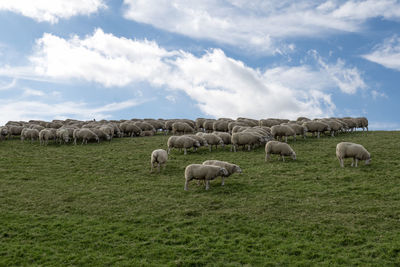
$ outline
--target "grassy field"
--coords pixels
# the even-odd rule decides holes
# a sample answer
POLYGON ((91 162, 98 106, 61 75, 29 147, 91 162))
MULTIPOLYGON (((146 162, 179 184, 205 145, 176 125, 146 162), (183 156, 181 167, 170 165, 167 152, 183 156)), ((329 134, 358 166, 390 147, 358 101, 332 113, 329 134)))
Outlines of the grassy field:
POLYGON ((186 156, 173 150, 165 171, 160 174, 150 174, 150 154, 153 149, 166 147, 167 136, 115 139, 110 143, 90 144, 86 146, 58 145, 41 146, 27 142, 23 144, 17 139, 0 142, 0 266, 27 265, 59 266, 66 265, 120 266, 201 265, 231 266, 300 265, 363 265, 398 266, 400 262, 400 132, 370 132, 366 135, 359 132, 333 138, 309 139, 290 143, 297 154, 298 161, 278 162, 276 155, 270 163, 264 163, 264 148, 259 148, 251 152, 243 151, 233 153, 223 149, 210 152, 204 148, 195 153, 191 151, 186 156), (220 178, 212 182, 209 192, 195 182, 189 183, 189 191, 184 191, 184 168, 191 163, 200 163, 207 159, 220 159, 241 165, 244 173, 231 176, 222 188, 220 178), (341 141, 361 143, 372 153, 372 164, 366 167, 362 162, 358 168, 351 168, 349 158, 344 169, 340 167, 335 155, 336 144, 341 141))

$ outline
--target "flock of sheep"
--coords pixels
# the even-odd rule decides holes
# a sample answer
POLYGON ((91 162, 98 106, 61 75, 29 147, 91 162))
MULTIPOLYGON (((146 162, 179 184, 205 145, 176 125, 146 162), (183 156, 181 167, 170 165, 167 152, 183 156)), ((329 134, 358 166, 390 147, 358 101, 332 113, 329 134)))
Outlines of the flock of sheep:
MULTIPOLYGON (((76 145, 78 141, 83 145, 89 142, 112 141, 113 138, 154 136, 158 131, 164 134, 172 134, 167 141, 167 151, 160 149, 154 150, 151 155, 151 170, 157 167, 160 172, 160 166, 164 166, 172 148, 183 150, 186 156, 188 148, 196 151, 200 147, 208 147, 210 151, 219 146, 231 145, 231 151, 236 152, 240 146, 249 150, 255 147, 265 145, 265 161, 269 160, 272 154, 277 154, 284 160, 286 155, 296 159, 296 153, 287 143, 289 136, 295 141, 297 137, 306 138, 307 133, 311 133, 313 137, 320 138, 320 134, 335 136, 343 132, 353 131, 357 129, 368 130, 368 121, 366 117, 354 118, 349 117, 341 118, 309 119, 304 117, 300 117, 295 121, 283 119, 266 119, 256 120, 248 118, 238 118, 234 120, 228 118, 212 119, 199 118, 195 120, 183 119, 147 119, 84 121, 70 119, 64 120, 54 120, 50 122, 37 120, 23 121, 8 121, 5 126, 0 126, 0 140, 10 139, 14 136, 19 136, 22 142, 28 139, 32 142, 39 141, 41 145, 48 145, 49 141, 59 144, 65 144, 72 143, 76 145)), ((194 179, 205 181, 208 190, 210 181, 221 175, 224 186, 224 178, 236 173, 242 172, 239 166, 225 161, 209 160, 199 164, 191 164, 185 168, 185 190, 188 190, 188 182, 194 179)), ((361 145, 345 142, 337 144, 336 154, 341 166, 344 166, 343 159, 349 157, 353 158, 353 165, 357 166, 359 160, 365 160, 367 165, 370 161, 370 153, 361 145)))

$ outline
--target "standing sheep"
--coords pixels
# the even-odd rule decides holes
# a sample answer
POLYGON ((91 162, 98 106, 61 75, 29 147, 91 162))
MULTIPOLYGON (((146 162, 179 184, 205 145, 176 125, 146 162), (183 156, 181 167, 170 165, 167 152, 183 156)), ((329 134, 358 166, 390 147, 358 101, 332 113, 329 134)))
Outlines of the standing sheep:
POLYGON ((165 165, 168 159, 168 153, 163 149, 157 149, 153 151, 151 155, 151 172, 153 172, 153 170, 157 164, 157 169, 159 173, 160 171, 160 166, 163 166, 163 170, 165 167, 165 165))
POLYGON ((31 143, 36 140, 39 139, 39 131, 35 129, 24 128, 21 132, 21 140, 22 142, 26 139, 30 138, 31 139, 31 143))
POLYGON ((200 147, 200 143, 196 140, 187 136, 170 136, 167 142, 168 150, 168 154, 170 154, 170 150, 173 148, 185 149, 184 150, 184 155, 188 154, 187 153, 187 149, 192 148, 192 147, 196 148, 200 147))
POLYGON ((8 130, 7 126, 4 126, 0 127, 0 140, 4 140, 7 135, 8 137, 8 130))
POLYGON ((74 130, 73 136, 74 140, 74 145, 76 145, 78 139, 82 139, 82 146, 85 142, 86 145, 89 140, 96 140, 99 144, 99 137, 89 129, 87 128, 81 128, 83 129, 78 129, 74 130))
POLYGON ((39 132, 39 135, 40 145, 48 145, 48 140, 50 139, 54 139, 54 141, 56 137, 56 133, 49 128, 45 128, 39 132))
POLYGON ((271 154, 278 154, 280 159, 281 156, 282 158, 282 160, 285 161, 285 156, 291 156, 293 160, 296 160, 296 154, 292 148, 286 143, 281 142, 277 141, 268 141, 265 147, 266 156, 265 157, 265 162, 267 162, 267 160, 271 158, 271 154))
POLYGON ((223 142, 222 138, 221 138, 215 134, 211 133, 204 133, 198 132, 200 133, 196 133, 196 135, 203 137, 207 142, 209 146, 209 150, 211 153, 212 149, 212 146, 215 145, 216 150, 218 145, 224 146, 224 142, 223 142))
POLYGON ((242 171, 240 167, 238 165, 223 161, 215 160, 207 160, 202 163, 204 165, 210 165, 222 167, 226 169, 228 173, 225 177, 225 175, 220 176, 222 177, 222 186, 224 185, 224 181, 226 177, 228 177, 234 173, 242 173, 242 171))
POLYGON ((56 138, 59 142, 61 145, 64 140, 64 143, 68 143, 70 139, 69 131, 65 128, 58 128, 56 132, 56 138))
POLYGON ((232 134, 231 142, 233 147, 234 152, 236 152, 237 148, 240 146, 248 146, 248 151, 250 151, 251 147, 263 143, 266 139, 260 135, 255 133, 244 132, 242 133, 236 133, 232 134))
POLYGON ((287 142, 287 137, 289 136, 293 136, 294 140, 296 140, 296 134, 294 130, 290 127, 286 125, 275 125, 271 127, 271 133, 274 138, 278 140, 280 140, 280 138, 284 136, 285 138, 285 142, 287 142))
POLYGON ((371 159, 370 153, 365 149, 362 145, 349 142, 342 142, 337 144, 336 149, 336 155, 339 161, 341 167, 344 167, 344 158, 352 158, 352 162, 351 166, 353 167, 355 161, 355 167, 359 166, 358 165, 358 160, 365 160, 365 165, 367 165, 370 163, 371 159))
POLYGON ((184 190, 188 190, 188 182, 194 179, 199 180, 205 180, 206 184, 206 190, 210 189, 209 188, 209 181, 214 179, 219 176, 227 176, 228 172, 225 168, 217 166, 210 165, 194 164, 189 164, 185 169, 185 183, 184 190))
POLYGON ((312 133, 313 137, 316 131, 317 133, 317 138, 320 138, 320 133, 322 133, 326 131, 330 131, 331 130, 329 126, 325 123, 318 121, 307 121, 302 124, 302 126, 304 126, 307 130, 307 131, 312 133))

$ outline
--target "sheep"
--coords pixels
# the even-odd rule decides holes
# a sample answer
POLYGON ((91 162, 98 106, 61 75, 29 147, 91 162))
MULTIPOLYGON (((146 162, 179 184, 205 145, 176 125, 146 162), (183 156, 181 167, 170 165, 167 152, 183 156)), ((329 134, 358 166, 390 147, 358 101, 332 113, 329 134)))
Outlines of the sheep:
POLYGON ((229 122, 228 125, 228 130, 231 134, 232 132, 234 127, 237 126, 244 126, 248 127, 248 126, 245 122, 241 122, 233 121, 234 122, 229 122))
POLYGON ((179 134, 183 134, 194 133, 194 129, 188 124, 185 122, 174 122, 172 125, 172 133, 175 135, 179 134))
POLYGON ((209 150, 210 152, 212 150, 212 146, 215 145, 216 150, 218 145, 224 146, 224 142, 223 142, 222 138, 215 134, 211 133, 202 133, 200 132, 195 134, 198 136, 200 136, 204 138, 207 142, 209 146, 209 150))
POLYGON ((261 119, 259 122, 259 126, 262 126, 271 127, 275 125, 279 125, 280 124, 279 120, 275 119, 261 119))
POLYGON ((12 138, 11 137, 11 136, 16 135, 21 135, 22 130, 24 129, 24 126, 10 125, 8 127, 8 139, 12 138))
POLYGON ((235 133, 233 134, 232 135, 231 141, 233 148, 234 152, 236 152, 238 146, 244 146, 248 145, 248 149, 250 152, 251 146, 259 144, 265 141, 265 139, 261 136, 255 133, 235 133))
POLYGON ((265 150, 266 154, 265 158, 265 162, 267 162, 267 160, 271 158, 271 154, 278 154, 279 158, 282 157, 282 161, 284 162, 285 160, 285 156, 291 156, 293 160, 296 160, 296 154, 292 148, 286 143, 281 142, 277 141, 269 141, 265 146, 265 150))
POLYGON ((69 131, 65 128, 58 128, 56 132, 56 137, 61 145, 64 140, 64 143, 68 143, 70 139, 69 131))
MULTIPOLYGON (((185 135, 196 140, 200 143, 200 146, 203 146, 208 147, 208 144, 206 139, 199 135, 185 135)), ((197 147, 195 147, 195 151, 197 151, 197 147)))
POLYGON ((286 123, 288 124, 284 124, 282 125, 286 125, 290 127, 295 133, 295 135, 302 135, 305 140, 306 138, 307 128, 303 126, 296 123, 286 123))
POLYGON ((122 122, 119 126, 122 133, 127 135, 131 137, 136 136, 140 136, 141 132, 142 132, 141 128, 136 125, 132 122, 128 121, 124 122, 122 122))
POLYGON ((204 131, 203 126, 203 124, 206 119, 204 118, 197 118, 195 121, 195 129, 199 131, 204 131))
MULTIPOLYGON (((221 138, 224 144, 224 146, 230 144, 231 144, 231 134, 230 134, 227 132, 213 132, 213 134, 214 134, 221 138)), ((231 149, 232 151, 232 147, 231 145, 231 149)))
POLYGON ((223 187, 225 178, 228 177, 234 173, 242 173, 242 171, 240 167, 238 165, 223 161, 215 160, 207 160, 202 163, 204 165, 210 165, 222 167, 226 169, 228 173, 225 177, 225 175, 220 176, 222 177, 222 182, 221 184, 223 187))
POLYGON ((230 121, 222 120, 218 120, 213 123, 213 131, 226 132, 230 131, 229 130, 228 128, 229 122, 230 121))
POLYGON ((110 137, 110 141, 111 141, 114 135, 114 127, 111 125, 103 125, 98 128, 110 137))
POLYGON ((173 148, 179 148, 179 149, 183 148, 184 150, 184 155, 188 154, 187 153, 187 149, 192 147, 196 148, 200 147, 200 143, 196 140, 187 136, 170 136, 167 142, 168 150, 168 154, 170 154, 170 150, 173 148))
POLYGON ((370 154, 362 145, 349 142, 341 142, 337 144, 336 149, 336 155, 339 161, 341 167, 344 167, 344 158, 352 158, 352 162, 351 166, 353 167, 355 161, 355 167, 359 166, 358 165, 358 160, 365 160, 365 165, 366 165, 370 164, 371 158, 370 154))
POLYGON ((209 188, 209 181, 214 179, 219 176, 227 176, 228 172, 225 168, 217 166, 210 165, 194 164, 189 164, 185 169, 185 183, 184 190, 187 191, 188 189, 188 182, 194 179, 199 180, 205 180, 206 184, 206 190, 210 189, 209 188))
POLYGON ((4 140, 7 135, 8 137, 8 128, 7 126, 4 126, 0 127, 0 140, 4 140))
POLYGON ((90 130, 98 136, 99 140, 102 140, 111 141, 111 136, 101 129, 99 128, 89 128, 90 130))
POLYGON ((346 117, 345 118, 341 118, 340 120, 345 123, 346 123, 348 129, 352 132, 354 131, 357 126, 357 122, 354 118, 346 117))
POLYGON ((355 118, 355 119, 357 123, 357 128, 362 128, 363 132, 364 131, 366 127, 367 132, 368 130, 368 119, 365 117, 357 117, 359 118, 355 118))
POLYGON ((155 166, 156 164, 158 172, 160 172, 160 166, 163 166, 163 170, 165 167, 165 165, 168 159, 168 152, 163 149, 155 149, 151 154, 151 171, 152 173, 155 166))
POLYGON ((317 132, 317 137, 320 138, 320 133, 322 132, 329 131, 331 130, 329 126, 325 123, 318 121, 307 121, 303 123, 302 126, 304 126, 308 132, 311 132, 314 137, 315 132, 317 132))
POLYGON ((142 131, 140 135, 141 136, 143 137, 148 136, 154 136, 155 134, 155 132, 153 131, 142 131))
POLYGON ((21 141, 22 143, 25 139, 29 138, 31 139, 31 143, 36 140, 39 139, 39 131, 35 129, 24 128, 21 132, 21 141))
POLYGON ((290 127, 286 125, 275 125, 271 127, 271 133, 274 138, 278 140, 282 137, 285 136, 285 142, 287 142, 287 137, 289 136, 293 136, 294 140, 296 140, 296 134, 294 130, 290 127))
POLYGON ((213 125, 216 120, 212 119, 206 119, 203 124, 203 128, 205 132, 210 133, 213 131, 213 125))
POLYGON ((39 135, 40 145, 45 145, 47 146, 49 138, 50 139, 55 139, 56 137, 56 135, 52 130, 48 129, 45 128, 39 132, 39 135))
POLYGON ((76 145, 78 139, 82 139, 82 146, 84 143, 87 144, 88 140, 96 140, 99 144, 99 137, 89 129, 87 128, 84 128, 80 129, 75 129, 73 133, 74 143, 74 145, 76 145))
POLYGON ((336 133, 343 129, 343 128, 342 124, 334 120, 328 119, 323 120, 321 121, 327 124, 328 124, 329 128, 330 128, 331 136, 334 137, 336 133))
POLYGON ((155 134, 156 130, 156 129, 150 124, 146 122, 140 121, 136 121, 135 123, 134 121, 134 125, 138 126, 142 131, 154 131, 155 134))

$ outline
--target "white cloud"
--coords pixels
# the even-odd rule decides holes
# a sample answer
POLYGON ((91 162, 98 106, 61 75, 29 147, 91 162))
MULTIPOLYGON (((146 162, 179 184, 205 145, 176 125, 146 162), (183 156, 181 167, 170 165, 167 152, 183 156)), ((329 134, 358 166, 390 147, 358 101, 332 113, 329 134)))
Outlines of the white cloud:
POLYGON ((400 123, 394 122, 381 122, 371 121, 373 122, 369 122, 369 130, 387 130, 396 131, 400 131, 400 123))
POLYGON ((313 37, 334 32, 354 32, 361 31, 366 20, 371 18, 380 17, 387 19, 400 19, 400 4, 394 0, 343 1, 339 0, 331 1, 325 1, 303 0, 299 1, 279 0, 266 1, 258 0, 254 1, 236 0, 224 1, 210 0, 206 1, 184 0, 123 0, 126 7, 124 17, 139 22, 149 24, 164 30, 181 34, 194 38, 208 39, 234 46, 272 53, 277 53, 277 47, 282 47, 282 40, 300 36, 313 37))
POLYGON ((184 92, 198 103, 199 108, 206 114, 217 117, 230 117, 247 116, 256 118, 269 117, 279 117, 294 118, 298 116, 332 116, 335 108, 328 91, 339 87, 344 93, 355 93, 357 89, 366 87, 356 68, 347 68, 344 61, 340 60, 335 64, 326 63, 315 51, 311 52, 316 64, 299 66, 286 66, 262 70, 249 67, 242 62, 229 57, 220 49, 212 49, 199 57, 183 51, 168 51, 151 41, 120 38, 97 29, 92 35, 81 38, 74 36, 69 39, 65 39, 46 33, 36 43, 33 55, 29 57, 31 64, 30 66, 0 68, 0 75, 32 78, 56 81, 80 80, 99 83, 107 87, 122 87, 134 83, 145 82, 154 87, 161 87, 171 91, 175 90, 184 92))
POLYGON ((362 57, 368 60, 382 65, 387 68, 394 69, 400 72, 400 37, 394 35, 393 37, 386 39, 383 43, 376 46, 370 54, 364 55, 362 57))
POLYGON ((381 97, 382 98, 388 98, 388 97, 385 93, 377 91, 378 90, 371 90, 371 94, 373 99, 376 100, 376 99, 381 97))
POLYGON ((33 19, 39 22, 48 22, 53 24, 58 22, 61 19, 67 19, 73 16, 80 15, 88 15, 96 12, 100 9, 107 8, 103 0, 35 0, 18 0, 4 1, 0 1, 0 10, 14 12, 33 19))
POLYGON ((17 79, 15 78, 13 78, 11 82, 7 83, 0 83, 0 91, 4 90, 8 90, 16 86, 17 83, 17 79))
POLYGON ((45 93, 42 91, 29 88, 25 88, 23 94, 24 97, 35 96, 45 96, 45 93))
POLYGON ((73 118, 83 120, 90 120, 94 118, 99 119, 106 119, 110 117, 110 112, 116 111, 139 105, 143 103, 143 101, 131 100, 113 103, 97 107, 90 107, 86 102, 71 102, 47 103, 38 101, 14 100, 9 99, 7 100, 0 100, 0 125, 4 125, 6 122, 11 120, 16 121, 28 121, 33 119, 48 120, 52 120, 56 118, 61 119, 73 118))

